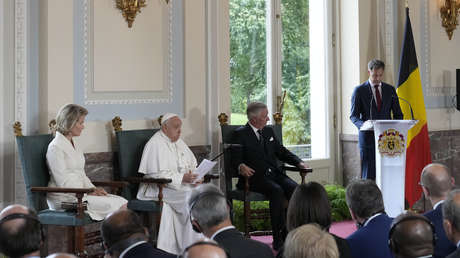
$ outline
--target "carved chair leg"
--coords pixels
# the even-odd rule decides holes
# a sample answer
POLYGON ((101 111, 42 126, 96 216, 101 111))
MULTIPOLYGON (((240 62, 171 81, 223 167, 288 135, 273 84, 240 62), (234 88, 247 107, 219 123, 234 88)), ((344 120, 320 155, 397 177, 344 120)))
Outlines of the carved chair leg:
POLYGON ((250 238, 249 231, 250 223, 251 213, 250 206, 250 202, 248 201, 244 201, 244 220, 245 236, 246 238, 250 238))
POLYGON ((84 234, 84 230, 83 226, 76 226, 75 229, 75 254, 79 257, 87 257, 87 253, 85 251, 84 234))
POLYGON ((43 242, 40 248, 40 253, 41 257, 46 257, 48 254, 48 247, 49 241, 46 237, 48 234, 49 225, 43 225, 42 227, 44 239, 42 239, 43 242))
POLYGON ((75 228, 70 226, 68 227, 67 228, 67 252, 72 253, 76 252, 75 251, 75 228))

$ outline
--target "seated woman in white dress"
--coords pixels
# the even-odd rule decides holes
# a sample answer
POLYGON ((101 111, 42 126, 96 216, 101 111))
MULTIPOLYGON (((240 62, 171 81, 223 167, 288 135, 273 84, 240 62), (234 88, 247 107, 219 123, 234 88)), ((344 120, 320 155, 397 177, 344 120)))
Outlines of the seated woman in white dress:
MULTIPOLYGON (((56 118, 56 135, 52 142, 49 144, 46 156, 47 162, 50 172, 50 178, 49 187, 76 188, 94 188, 94 191, 84 196, 83 200, 87 202, 87 212, 93 220, 103 220, 108 214, 121 208, 126 208, 127 200, 120 196, 108 194, 103 188, 96 188, 86 175, 84 169, 85 161, 83 153, 74 144, 73 137, 79 136, 84 128, 84 121, 88 111, 83 107, 73 104, 68 104, 60 109, 56 118)), ((76 202, 77 200, 74 194, 56 193, 48 193, 47 200, 50 209, 61 210, 61 202, 76 202)))

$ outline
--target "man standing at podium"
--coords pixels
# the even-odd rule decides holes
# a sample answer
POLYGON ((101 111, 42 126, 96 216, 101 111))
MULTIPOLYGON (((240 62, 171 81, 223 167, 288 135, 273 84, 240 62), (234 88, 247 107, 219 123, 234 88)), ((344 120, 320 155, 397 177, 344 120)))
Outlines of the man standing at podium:
MULTIPOLYGON (((354 89, 351 100, 351 112, 350 119, 357 128, 360 129, 364 122, 368 120, 380 120, 403 119, 403 115, 399 103, 398 97, 395 89, 392 85, 382 82, 385 66, 384 62, 380 60, 374 59, 368 63, 368 69, 369 79, 354 89)), ((375 158, 375 143, 373 131, 360 131, 359 132, 359 143, 361 162, 361 177, 364 179, 370 179, 375 180, 376 175, 375 158)))

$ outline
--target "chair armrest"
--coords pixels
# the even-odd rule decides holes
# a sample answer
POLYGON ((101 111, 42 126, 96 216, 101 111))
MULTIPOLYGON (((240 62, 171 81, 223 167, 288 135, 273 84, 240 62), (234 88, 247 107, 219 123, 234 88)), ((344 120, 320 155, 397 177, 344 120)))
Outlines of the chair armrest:
POLYGON ((211 180, 215 179, 219 179, 219 174, 206 174, 204 177, 204 181, 205 183, 209 183, 211 180))
POLYGON ((50 187, 31 187, 31 191, 34 192, 47 192, 66 193, 70 193, 81 194, 90 193, 95 190, 92 188, 70 188, 50 187))
POLYGON ((132 177, 128 177, 126 178, 122 178, 123 180, 128 182, 131 183, 139 184, 140 183, 148 183, 163 184, 167 184, 172 182, 172 179, 168 178, 150 178, 132 177))
POLYGON ((308 173, 312 173, 314 169, 310 168, 305 169, 292 166, 282 166, 283 169, 287 171, 297 172, 306 173, 304 174, 308 173))
POLYGON ((129 185, 129 183, 124 181, 92 181, 92 183, 96 186, 107 187, 116 188, 116 189, 124 187, 129 185))

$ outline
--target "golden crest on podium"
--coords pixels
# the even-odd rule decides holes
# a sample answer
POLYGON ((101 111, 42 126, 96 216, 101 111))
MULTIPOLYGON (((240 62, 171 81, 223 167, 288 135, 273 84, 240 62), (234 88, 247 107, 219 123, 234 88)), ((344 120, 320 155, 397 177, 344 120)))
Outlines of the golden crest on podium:
POLYGON ((405 140, 403 135, 398 131, 394 129, 388 129, 383 132, 383 133, 379 135, 378 143, 378 147, 379 151, 382 155, 391 157, 400 155, 404 152, 405 148, 405 140))

